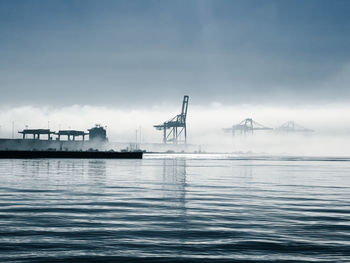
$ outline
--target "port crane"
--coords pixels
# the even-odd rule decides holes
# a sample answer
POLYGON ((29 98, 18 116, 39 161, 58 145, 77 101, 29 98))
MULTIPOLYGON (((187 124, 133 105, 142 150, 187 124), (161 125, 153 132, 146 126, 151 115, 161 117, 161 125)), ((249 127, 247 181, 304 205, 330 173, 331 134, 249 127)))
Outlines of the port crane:
POLYGON ((158 125, 154 125, 154 127, 158 130, 162 130, 163 132, 163 143, 166 144, 169 142, 174 144, 187 143, 187 138, 186 121, 188 105, 189 100, 189 96, 185 95, 183 99, 181 114, 176 115, 176 116, 169 120, 163 123, 158 125))
POLYGON ((309 132, 314 132, 314 130, 306 128, 298 124, 293 121, 288 121, 276 129, 277 132, 289 133, 294 132, 306 133, 309 132))
POLYGON ((241 123, 236 124, 229 128, 226 128, 222 129, 226 132, 229 132, 233 134, 231 135, 235 135, 236 132, 240 132, 240 134, 245 134, 249 133, 253 134, 254 131, 259 130, 273 130, 273 128, 268 127, 261 124, 255 121, 251 118, 247 118, 240 122, 241 123))

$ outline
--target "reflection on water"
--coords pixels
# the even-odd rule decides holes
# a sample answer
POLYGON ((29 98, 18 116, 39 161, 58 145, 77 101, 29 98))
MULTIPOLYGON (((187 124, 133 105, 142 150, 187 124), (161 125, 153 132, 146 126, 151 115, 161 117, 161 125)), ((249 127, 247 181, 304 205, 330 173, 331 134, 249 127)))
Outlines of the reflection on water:
POLYGON ((181 157, 175 158, 158 158, 140 160, 0 160, 0 262, 97 262, 142 261, 146 258, 152 258, 149 262, 188 261, 204 262, 211 259, 235 262, 289 262, 345 262, 350 261, 350 180, 349 175, 350 161, 330 161, 241 160, 207 158, 203 159, 181 157))
POLYGON ((163 161, 163 174, 162 183, 164 198, 171 198, 175 201, 178 202, 181 207, 185 208, 185 199, 186 191, 185 193, 186 179, 186 159, 168 159, 163 161))
POLYGON ((186 160, 182 158, 183 159, 163 159, 163 176, 162 180, 163 200, 167 200, 168 203, 172 202, 172 209, 173 213, 177 218, 176 222, 179 224, 178 232, 184 233, 183 235, 179 235, 179 237, 175 242, 179 244, 186 242, 186 237, 185 233, 188 228, 187 216, 186 211, 186 160))

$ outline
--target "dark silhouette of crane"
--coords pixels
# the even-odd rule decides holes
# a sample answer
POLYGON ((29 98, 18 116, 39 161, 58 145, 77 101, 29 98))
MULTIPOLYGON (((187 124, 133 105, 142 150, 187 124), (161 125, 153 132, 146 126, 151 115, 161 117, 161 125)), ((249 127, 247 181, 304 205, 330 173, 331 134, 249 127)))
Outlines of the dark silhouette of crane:
POLYGON ((249 118, 245 119, 239 123, 229 128, 224 128, 223 130, 226 132, 231 132, 234 136, 236 132, 240 132, 241 134, 245 134, 249 133, 253 134, 254 131, 259 130, 273 130, 273 128, 267 127, 254 121, 252 118, 249 118))
POLYGON ((158 130, 163 130, 163 143, 167 144, 165 143, 171 142, 174 144, 184 143, 185 145, 187 142, 187 137, 186 122, 187 112, 188 106, 189 96, 185 95, 183 99, 181 114, 177 115, 171 119, 163 123, 164 124, 154 125, 154 127, 158 130))

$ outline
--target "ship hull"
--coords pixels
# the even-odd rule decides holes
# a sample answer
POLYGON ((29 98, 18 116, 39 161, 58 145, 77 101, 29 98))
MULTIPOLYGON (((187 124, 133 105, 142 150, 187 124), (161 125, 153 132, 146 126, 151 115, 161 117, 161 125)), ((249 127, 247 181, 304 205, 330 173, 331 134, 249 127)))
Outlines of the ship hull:
POLYGON ((84 159, 142 159, 143 152, 117 152, 95 151, 0 151, 0 159, 22 159, 45 158, 51 158, 84 159))

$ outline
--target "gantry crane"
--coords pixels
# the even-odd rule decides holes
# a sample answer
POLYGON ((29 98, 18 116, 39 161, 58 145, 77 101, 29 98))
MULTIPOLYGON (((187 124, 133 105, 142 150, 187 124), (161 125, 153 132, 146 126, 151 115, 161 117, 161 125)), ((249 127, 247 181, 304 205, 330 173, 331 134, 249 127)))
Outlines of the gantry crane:
POLYGON ((240 132, 241 134, 252 133, 256 130, 273 130, 273 128, 267 127, 254 121, 252 118, 248 118, 246 119, 245 119, 239 123, 229 128, 224 128, 223 130, 226 132, 231 132, 233 136, 236 132, 240 132))
POLYGON ((188 106, 189 96, 185 95, 183 99, 181 114, 177 115, 171 119, 163 123, 164 124, 154 125, 154 127, 158 130, 163 130, 163 143, 165 144, 169 142, 171 142, 174 144, 184 143, 185 145, 187 142, 187 137, 186 122, 187 112, 188 106))
POLYGON ((288 121, 279 127, 275 129, 278 132, 288 133, 295 132, 306 133, 310 132, 314 132, 314 130, 306 128, 300 125, 299 125, 293 121, 288 121))

